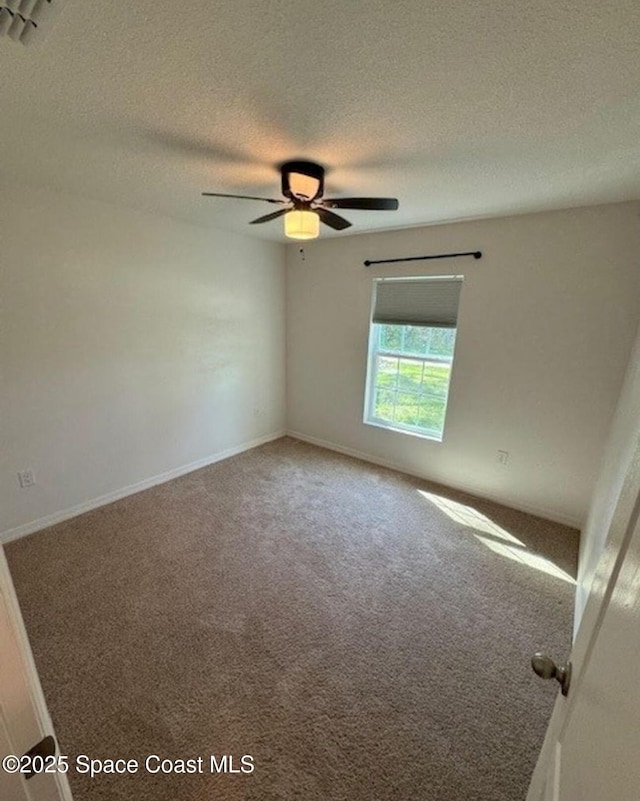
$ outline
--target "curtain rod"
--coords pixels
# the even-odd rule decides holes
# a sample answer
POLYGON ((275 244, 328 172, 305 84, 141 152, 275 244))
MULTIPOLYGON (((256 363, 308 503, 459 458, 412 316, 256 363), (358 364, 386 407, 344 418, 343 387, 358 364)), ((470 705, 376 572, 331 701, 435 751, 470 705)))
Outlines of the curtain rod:
POLYGON ((389 263, 408 262, 412 261, 451 258, 458 257, 471 256, 475 259, 479 259, 483 256, 481 251, 476 251, 472 252, 465 252, 442 254, 391 259, 373 260, 364 260, 364 266, 368 266, 378 264, 389 263))

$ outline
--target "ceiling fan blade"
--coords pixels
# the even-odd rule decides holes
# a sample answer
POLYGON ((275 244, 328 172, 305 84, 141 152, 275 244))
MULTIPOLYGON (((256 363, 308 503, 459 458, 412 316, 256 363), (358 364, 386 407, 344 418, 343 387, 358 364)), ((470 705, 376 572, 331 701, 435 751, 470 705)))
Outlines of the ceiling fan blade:
POLYGON ((399 206, 399 201, 395 198, 338 198, 334 199, 322 199, 322 204, 329 208, 349 209, 370 210, 397 210, 399 206))
POLYGON ((352 224, 342 217, 324 208, 318 208, 313 210, 316 211, 319 216, 321 221, 336 230, 343 230, 351 226, 352 224))
POLYGON ((255 200, 262 201, 275 204, 283 204, 287 202, 287 201, 279 199, 272 199, 260 197, 231 194, 208 192, 203 192, 202 195, 209 197, 219 197, 240 199, 255 200))
POLYGON ((281 209, 277 211, 263 216, 256 219, 252 220, 250 224, 258 224, 265 223, 284 215, 290 211, 288 207, 287 209, 281 209))

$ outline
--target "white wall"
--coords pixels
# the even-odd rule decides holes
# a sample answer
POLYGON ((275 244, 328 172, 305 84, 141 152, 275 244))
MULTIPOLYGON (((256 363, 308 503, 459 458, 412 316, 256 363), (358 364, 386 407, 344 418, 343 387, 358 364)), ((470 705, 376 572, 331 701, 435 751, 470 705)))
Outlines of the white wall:
MULTIPOLYGON (((640 308, 638 204, 616 205, 323 240, 305 246, 305 261, 289 246, 287 288, 288 428, 291 432, 555 518, 577 523, 584 519, 634 335, 640 308), (383 275, 431 275, 464 272, 458 341, 444 443, 438 443, 363 425, 362 412, 372 277, 383 275), (482 248, 484 259, 363 268, 363 259, 482 248), (511 452, 505 469, 494 458, 498 447, 511 452)), ((200 461, 204 462, 281 431, 284 425, 284 330, 282 246, 57 194, 4 189, 0 194, 3 228, 0 260, 0 532, 28 530, 35 523, 200 461), (21 491, 15 472, 29 467, 35 470, 37 486, 21 491)), ((629 378, 608 456, 583 545, 583 578, 590 574, 600 549, 599 535, 612 508, 617 472, 630 426, 637 425, 635 379, 629 378)))
POLYGON ((284 429, 284 247, 220 231, 203 229, 99 203, 44 192, 0 191, 2 234, 0 250, 0 405, 2 442, 0 452, 0 533, 27 524, 200 460, 207 460, 284 429), (37 486, 21 491, 15 473, 28 467, 35 471, 37 486))
POLYGON ((638 204, 629 203, 322 240, 306 245, 304 262, 295 246, 287 248, 287 326, 288 430, 293 434, 352 452, 555 519, 579 525, 585 518, 607 433, 620 390, 640 311, 640 232, 638 204), (362 421, 372 278, 383 275, 434 275, 464 273, 456 351, 444 441, 440 443, 364 425, 362 421), (464 259, 363 267, 364 260, 479 249, 485 254, 481 260, 464 259), (511 452, 506 468, 496 462, 497 448, 511 452))
MULTIPOLYGON (((575 614, 576 632, 579 625, 600 558, 603 552, 626 475, 640 435, 640 333, 639 329, 629 362, 622 390, 612 423, 608 440, 602 460, 600 472, 581 539, 575 614)), ((634 503, 631 498, 628 505, 634 503)))

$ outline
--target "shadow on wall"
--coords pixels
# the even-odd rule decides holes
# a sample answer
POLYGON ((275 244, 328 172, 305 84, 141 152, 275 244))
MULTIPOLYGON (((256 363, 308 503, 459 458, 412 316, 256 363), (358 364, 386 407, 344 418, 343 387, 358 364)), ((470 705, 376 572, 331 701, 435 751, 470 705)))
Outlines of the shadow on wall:
POLYGON ((548 559, 529 550, 527 545, 475 508, 423 490, 416 490, 420 495, 457 523, 479 532, 473 534, 480 542, 492 551, 497 554, 571 584, 576 585, 575 579, 548 559))

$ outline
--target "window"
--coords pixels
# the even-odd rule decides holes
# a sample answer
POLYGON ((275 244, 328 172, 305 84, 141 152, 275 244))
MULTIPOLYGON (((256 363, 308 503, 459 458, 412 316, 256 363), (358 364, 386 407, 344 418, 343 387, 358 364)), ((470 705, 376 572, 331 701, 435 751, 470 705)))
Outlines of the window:
POLYGON ((370 349, 364 419, 366 423, 417 434, 440 441, 443 436, 446 410, 455 345, 458 301, 461 279, 457 277, 417 279, 379 279, 376 283, 370 338, 370 349))

